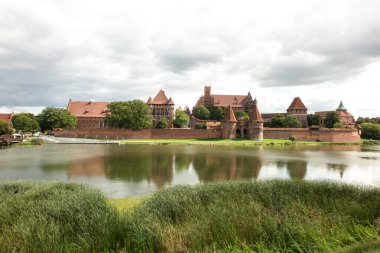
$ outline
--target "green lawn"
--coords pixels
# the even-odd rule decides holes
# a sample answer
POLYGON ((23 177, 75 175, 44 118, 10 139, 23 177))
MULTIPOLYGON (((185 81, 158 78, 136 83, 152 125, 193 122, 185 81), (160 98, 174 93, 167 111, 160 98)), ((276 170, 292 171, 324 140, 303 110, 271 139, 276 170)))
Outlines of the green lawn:
POLYGON ((244 139, 191 139, 129 139, 127 140, 119 140, 123 144, 140 144, 163 145, 173 145, 177 144, 190 145, 214 145, 237 146, 270 146, 274 145, 279 146, 304 145, 327 145, 331 144, 338 145, 357 145, 361 143, 341 143, 323 142, 301 141, 297 141, 293 142, 289 140, 277 139, 264 139, 263 141, 259 141, 244 139))

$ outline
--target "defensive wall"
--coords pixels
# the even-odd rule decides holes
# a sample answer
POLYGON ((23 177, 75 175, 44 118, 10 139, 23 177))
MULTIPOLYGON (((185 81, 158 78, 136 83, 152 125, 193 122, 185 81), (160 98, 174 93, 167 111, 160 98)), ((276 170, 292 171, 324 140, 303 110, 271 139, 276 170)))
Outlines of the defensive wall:
MULTIPOLYGON (((127 129, 88 128, 90 129, 80 129, 68 131, 66 130, 55 130, 54 135, 58 137, 86 138, 107 139, 187 139, 197 139, 222 138, 222 129, 145 129, 136 131, 127 129)), ((360 142, 360 131, 356 129, 333 129, 321 128, 317 129, 297 128, 264 128, 263 134, 265 139, 289 139, 290 136, 294 137, 296 140, 311 141, 338 142, 360 142)))

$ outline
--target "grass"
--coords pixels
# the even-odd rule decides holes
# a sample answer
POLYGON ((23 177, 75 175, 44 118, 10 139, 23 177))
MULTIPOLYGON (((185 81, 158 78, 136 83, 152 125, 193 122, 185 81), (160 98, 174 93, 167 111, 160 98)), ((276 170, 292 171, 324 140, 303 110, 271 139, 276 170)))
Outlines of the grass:
POLYGON ((205 184, 194 186, 178 186, 161 190, 149 197, 108 200, 96 190, 79 184, 15 182, 0 185, 0 239, 1 251, 8 252, 344 252, 348 253, 361 252, 380 252, 380 188, 364 188, 328 182, 317 182, 274 180, 272 181, 241 181, 205 184))
POLYGON ((140 144, 163 145, 173 145, 177 144, 190 145, 214 145, 237 146, 281 146, 304 145, 314 145, 312 146, 321 145, 327 145, 331 144, 338 145, 355 145, 360 144, 360 142, 356 143, 340 143, 324 142, 302 141, 294 141, 279 139, 265 139, 261 141, 257 141, 246 139, 225 139, 213 138, 211 139, 137 139, 119 140, 121 144, 140 144))
POLYGON ((34 137, 32 138, 28 138, 22 142, 14 144, 16 146, 28 146, 43 145, 45 143, 44 140, 38 138, 34 138, 34 137))

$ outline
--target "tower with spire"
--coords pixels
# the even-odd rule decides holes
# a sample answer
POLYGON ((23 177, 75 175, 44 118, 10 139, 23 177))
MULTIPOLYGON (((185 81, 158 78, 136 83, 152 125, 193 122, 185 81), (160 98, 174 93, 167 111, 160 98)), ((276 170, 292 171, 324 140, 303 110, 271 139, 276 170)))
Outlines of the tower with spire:
POLYGON ((253 103, 247 106, 247 110, 249 115, 249 121, 247 122, 248 136, 250 139, 257 140, 263 140, 263 124, 264 122, 258 108, 257 104, 257 100, 256 97, 253 101, 253 103))
POLYGON ((224 118, 221 123, 222 133, 222 137, 225 138, 230 139, 234 139, 236 138, 237 122, 234 112, 232 108, 231 104, 230 104, 227 109, 225 113, 224 118))

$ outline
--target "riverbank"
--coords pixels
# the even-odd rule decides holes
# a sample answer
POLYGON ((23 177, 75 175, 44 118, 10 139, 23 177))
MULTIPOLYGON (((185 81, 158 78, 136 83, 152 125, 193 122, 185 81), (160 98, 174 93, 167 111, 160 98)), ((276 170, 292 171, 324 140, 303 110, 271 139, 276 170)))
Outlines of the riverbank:
POLYGON ((302 146, 333 145, 359 145, 363 142, 325 142, 303 141, 295 141, 279 139, 265 139, 261 141, 250 140, 246 139, 218 139, 212 138, 214 139, 137 139, 119 140, 121 144, 138 144, 161 145, 199 145, 238 146, 292 146, 297 145, 302 146))
POLYGON ((132 199, 125 205, 125 200, 108 200, 98 191, 86 186, 69 183, 43 183, 21 182, 0 184, 0 244, 5 252, 90 252, 186 252, 190 251, 209 252, 231 251, 280 252, 367 252, 380 249, 380 188, 364 188, 327 182, 283 181, 274 181, 241 181, 206 184, 195 186, 179 186, 162 190, 151 196, 144 199, 132 199), (121 205, 125 207, 117 210, 115 205, 121 205))

